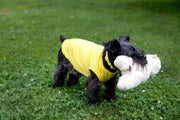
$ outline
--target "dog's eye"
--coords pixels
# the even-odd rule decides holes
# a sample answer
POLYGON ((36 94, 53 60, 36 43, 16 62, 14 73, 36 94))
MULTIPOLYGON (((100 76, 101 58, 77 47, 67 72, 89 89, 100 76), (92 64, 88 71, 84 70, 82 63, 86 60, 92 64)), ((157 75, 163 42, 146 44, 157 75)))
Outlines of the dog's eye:
POLYGON ((134 55, 139 53, 138 52, 135 48, 134 48, 132 47, 131 49, 134 55))
POLYGON ((135 51, 137 50, 134 48, 132 48, 133 53, 135 51))
POLYGON ((150 53, 150 55, 154 55, 154 53, 150 53))

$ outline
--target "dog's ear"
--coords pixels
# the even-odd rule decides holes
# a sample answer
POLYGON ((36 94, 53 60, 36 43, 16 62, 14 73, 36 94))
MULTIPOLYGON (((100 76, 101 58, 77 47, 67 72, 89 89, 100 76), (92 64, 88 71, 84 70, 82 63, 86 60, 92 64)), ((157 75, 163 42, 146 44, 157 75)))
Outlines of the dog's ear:
POLYGON ((124 41, 129 42, 130 41, 130 37, 128 36, 120 36, 119 39, 120 41, 124 41))
POLYGON ((117 39, 113 39, 113 40, 103 43, 104 46, 106 51, 113 52, 120 52, 121 51, 121 47, 119 41, 117 39))

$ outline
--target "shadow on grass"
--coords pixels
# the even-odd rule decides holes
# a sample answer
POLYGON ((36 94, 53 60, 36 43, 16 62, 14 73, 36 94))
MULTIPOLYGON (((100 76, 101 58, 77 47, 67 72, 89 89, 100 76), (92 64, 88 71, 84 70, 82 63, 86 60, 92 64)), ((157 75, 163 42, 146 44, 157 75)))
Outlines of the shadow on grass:
POLYGON ((175 15, 180 16, 180 1, 178 0, 133 0, 135 1, 131 0, 133 1, 124 2, 120 1, 122 2, 115 1, 107 4, 111 6, 114 8, 119 8, 123 6, 124 7, 127 9, 146 10, 150 12, 157 13, 159 13, 171 15, 175 15))

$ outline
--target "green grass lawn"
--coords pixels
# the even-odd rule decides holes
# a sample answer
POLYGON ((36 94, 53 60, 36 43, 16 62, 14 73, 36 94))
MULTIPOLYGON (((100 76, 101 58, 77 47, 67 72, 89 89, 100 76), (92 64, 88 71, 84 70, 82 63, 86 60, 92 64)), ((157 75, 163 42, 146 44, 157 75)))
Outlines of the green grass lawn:
POLYGON ((104 120, 118 119, 123 120, 137 119, 150 120, 179 120, 180 118, 180 28, 180 2, 173 0, 83 0, 8 0, 1 0, 0 3, 0 119, 3 120, 17 119, 28 120, 38 119, 65 120, 69 119, 76 120, 84 119, 89 120, 93 120, 97 119, 104 120), (86 39, 101 44, 114 38, 118 38, 121 35, 129 35, 131 38, 131 42, 148 53, 153 52, 158 54, 162 62, 162 70, 157 76, 149 80, 145 83, 131 90, 125 91, 121 91, 117 89, 116 95, 117 99, 110 102, 102 98, 100 105, 88 105, 86 101, 85 81, 86 77, 81 77, 79 84, 71 88, 62 87, 54 89, 50 86, 53 81, 53 72, 57 62, 57 54, 60 47, 59 36, 61 34, 68 38, 72 38, 76 37, 86 39))

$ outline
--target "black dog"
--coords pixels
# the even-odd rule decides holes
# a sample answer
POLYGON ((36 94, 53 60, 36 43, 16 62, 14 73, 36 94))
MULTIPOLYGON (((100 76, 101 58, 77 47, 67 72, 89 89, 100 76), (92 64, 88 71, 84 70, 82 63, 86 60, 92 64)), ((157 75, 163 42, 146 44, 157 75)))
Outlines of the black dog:
MULTIPOLYGON (((101 75, 98 74, 107 74, 104 72, 98 73, 97 69, 98 70, 101 71, 101 67, 96 67, 95 70, 88 66, 87 70, 90 72, 87 74, 82 71, 81 70, 81 63, 84 64, 84 62, 80 61, 80 65, 76 65, 77 59, 79 60, 81 56, 82 58, 88 55, 88 53, 80 56, 73 61, 71 57, 71 56, 66 55, 70 53, 70 55, 75 54, 79 54, 81 53, 75 52, 74 53, 74 50, 78 41, 81 45, 77 46, 77 48, 82 47, 86 48, 88 47, 84 46, 83 41, 79 41, 75 39, 66 40, 65 36, 60 36, 60 40, 63 42, 58 55, 58 63, 56 69, 55 67, 54 80, 53 87, 59 87, 64 85, 64 82, 68 72, 69 72, 69 77, 67 82, 67 86, 70 87, 73 85, 78 83, 78 81, 82 74, 86 76, 87 76, 86 82, 87 88, 87 99, 88 103, 97 103, 99 100, 99 95, 101 87, 101 83, 104 83, 105 87, 105 89, 103 97, 108 100, 116 98, 115 97, 115 92, 117 81, 117 73, 118 69, 114 65, 114 61, 118 55, 125 55, 129 56, 133 58, 134 62, 138 63, 143 66, 147 63, 146 59, 145 59, 143 50, 136 48, 133 44, 129 43, 129 36, 121 36, 119 41, 115 39, 110 41, 103 44, 105 46, 101 46, 96 44, 94 45, 100 48, 97 49, 102 49, 102 54, 98 54, 98 56, 96 55, 90 54, 90 56, 93 56, 90 61, 94 58, 98 58, 97 62, 100 58, 102 65, 106 70, 104 70, 108 72, 112 75, 105 77, 105 81, 101 80, 101 75), (75 41, 71 46, 67 46, 70 44, 66 42, 69 41, 75 41), (73 51, 72 53, 70 51, 73 51)), ((94 44, 94 43, 90 42, 89 47, 93 46, 92 49, 94 44)), ((95 52, 97 51, 99 50, 95 50, 95 52)), ((96 63, 99 65, 100 63, 96 63)), ((79 51, 80 52, 83 50, 79 51)))

